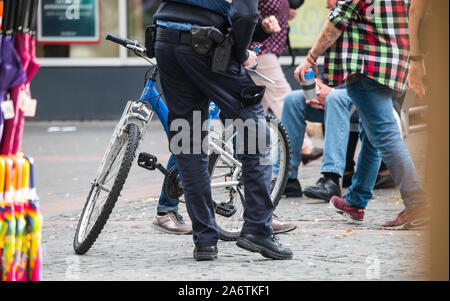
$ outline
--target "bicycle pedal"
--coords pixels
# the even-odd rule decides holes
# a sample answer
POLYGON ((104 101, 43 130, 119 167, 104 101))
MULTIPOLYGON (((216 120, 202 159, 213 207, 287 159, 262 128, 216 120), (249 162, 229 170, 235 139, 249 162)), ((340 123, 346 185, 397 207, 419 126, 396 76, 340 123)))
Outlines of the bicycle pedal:
POLYGON ((216 204, 215 211, 218 214, 225 217, 229 217, 233 216, 236 212, 237 211, 234 205, 233 205, 229 203, 223 202, 219 204, 216 204))
POLYGON ((154 171, 157 167, 157 157, 153 155, 143 152, 144 153, 140 153, 138 157, 138 164, 139 166, 148 170, 154 171))

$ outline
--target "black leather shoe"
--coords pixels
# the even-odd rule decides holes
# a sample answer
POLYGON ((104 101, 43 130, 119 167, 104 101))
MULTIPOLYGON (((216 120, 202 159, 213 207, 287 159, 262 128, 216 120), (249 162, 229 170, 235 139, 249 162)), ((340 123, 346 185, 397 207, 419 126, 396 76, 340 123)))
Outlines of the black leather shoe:
POLYGON ((282 246, 278 241, 278 237, 275 235, 261 235, 245 234, 241 234, 236 243, 239 247, 248 251, 252 252, 256 252, 267 258, 283 260, 284 259, 293 259, 293 252, 288 248, 282 246))
POLYGON ((297 180, 299 179, 288 179, 286 186, 283 193, 286 197, 302 197, 303 195, 302 189, 299 181, 297 180))
POLYGON ((341 190, 339 185, 338 185, 332 180, 331 179, 322 177, 317 182, 315 186, 309 186, 305 188, 304 193, 308 197, 317 199, 321 199, 328 202, 333 196, 337 196, 341 197, 341 190))
POLYGON ((218 250, 217 246, 213 245, 215 246, 209 246, 197 247, 197 245, 194 249, 194 259, 198 261, 202 261, 213 260, 217 259, 218 250))

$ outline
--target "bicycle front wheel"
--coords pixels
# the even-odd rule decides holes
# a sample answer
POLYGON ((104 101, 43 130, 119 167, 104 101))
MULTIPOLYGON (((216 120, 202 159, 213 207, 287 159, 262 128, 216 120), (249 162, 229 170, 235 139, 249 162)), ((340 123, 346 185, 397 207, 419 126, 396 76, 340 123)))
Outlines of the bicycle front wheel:
POLYGON ((139 128, 134 124, 129 124, 123 134, 117 138, 114 144, 103 162, 103 170, 100 171, 98 177, 91 187, 83 210, 80 217, 76 231, 73 245, 75 253, 79 255, 85 254, 95 242, 105 225, 119 197, 126 180, 135 157, 139 142, 139 128))

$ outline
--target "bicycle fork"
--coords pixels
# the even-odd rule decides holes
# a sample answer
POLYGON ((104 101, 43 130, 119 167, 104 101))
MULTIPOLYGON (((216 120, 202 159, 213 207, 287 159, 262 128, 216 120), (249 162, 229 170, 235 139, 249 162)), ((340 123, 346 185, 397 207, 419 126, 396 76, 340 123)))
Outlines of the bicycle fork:
POLYGON ((105 162, 112 162, 115 160, 109 160, 110 154, 115 154, 114 147, 120 147, 120 143, 117 143, 120 138, 122 137, 128 126, 131 123, 135 124, 138 127, 140 135, 139 138, 139 144, 141 143, 145 134, 145 130, 152 117, 154 112, 145 107, 145 103, 141 101, 128 101, 126 106, 120 119, 116 126, 107 149, 102 159, 101 163, 97 172, 97 176, 92 184, 97 185, 102 189, 109 192, 107 187, 101 187, 100 184, 104 175, 104 170, 109 170, 110 166, 105 166, 105 162))

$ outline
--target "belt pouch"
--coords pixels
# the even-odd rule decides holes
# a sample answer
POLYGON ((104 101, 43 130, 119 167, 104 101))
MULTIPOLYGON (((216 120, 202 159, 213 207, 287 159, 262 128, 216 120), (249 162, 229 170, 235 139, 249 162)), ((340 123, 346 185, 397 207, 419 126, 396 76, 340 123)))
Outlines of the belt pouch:
POLYGON ((155 56, 155 53, 154 48, 156 40, 156 31, 157 27, 156 24, 152 24, 154 25, 149 26, 146 28, 145 39, 145 44, 147 55, 147 57, 152 58, 156 57, 155 56))
POLYGON ((233 37, 231 33, 230 32, 216 48, 215 47, 214 53, 212 57, 212 71, 216 73, 222 73, 226 72, 228 64, 229 63, 233 45, 234 45, 234 41, 233 37))
POLYGON ((210 28, 208 27, 204 27, 192 26, 191 29, 191 35, 192 41, 191 45, 194 52, 197 56, 202 57, 212 56, 213 45, 213 41, 210 37, 210 28))
POLYGON ((259 104, 262 101, 266 88, 265 86, 258 86, 254 85, 256 86, 251 86, 246 88, 241 91, 241 104, 244 108, 259 104))

